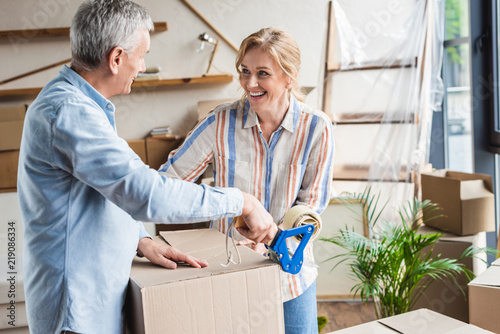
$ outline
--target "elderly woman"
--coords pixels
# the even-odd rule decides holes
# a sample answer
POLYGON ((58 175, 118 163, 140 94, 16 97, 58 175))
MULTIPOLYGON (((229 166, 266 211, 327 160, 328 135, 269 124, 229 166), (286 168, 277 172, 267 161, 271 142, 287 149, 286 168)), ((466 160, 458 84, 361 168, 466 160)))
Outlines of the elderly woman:
MULTIPOLYGON (((323 112, 314 110, 302 103, 303 97, 299 89, 297 80, 300 64, 300 52, 297 44, 288 33, 276 28, 265 28, 243 39, 236 60, 236 66, 244 93, 242 99, 216 107, 191 131, 180 148, 172 152, 160 171, 171 177, 195 181, 212 163, 215 185, 222 187, 236 187, 255 196, 271 214, 275 222, 280 222, 291 207, 298 204, 306 205, 320 214, 328 204, 331 185, 334 149, 332 124, 323 112)), ((305 249, 305 264, 300 272, 295 275, 282 272, 282 288, 284 300, 285 329, 287 333, 317 333, 316 293, 315 282, 318 273, 313 260, 312 242, 305 249)), ((212 222, 211 226, 227 234, 231 219, 226 218, 212 222)), ((287 240, 289 249, 294 250, 298 245, 294 240, 287 240)), ((254 249, 262 251, 262 245, 253 245, 254 249)))

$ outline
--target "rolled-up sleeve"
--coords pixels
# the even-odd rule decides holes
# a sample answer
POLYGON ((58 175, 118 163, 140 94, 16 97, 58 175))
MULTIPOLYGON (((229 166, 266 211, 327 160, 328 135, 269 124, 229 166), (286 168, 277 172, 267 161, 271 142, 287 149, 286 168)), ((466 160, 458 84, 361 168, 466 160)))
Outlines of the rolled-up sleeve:
POLYGON ((58 110, 62 114, 55 118, 52 142, 54 164, 65 170, 96 190, 113 203, 128 213, 136 220, 165 223, 174 222, 194 222, 209 219, 217 219, 241 214, 243 199, 241 192, 237 189, 219 189, 172 179, 160 174, 143 163, 123 139, 119 137, 103 111, 93 106, 86 105, 80 101, 70 101, 58 110), (85 126, 75 126, 75 119, 85 124, 85 126))

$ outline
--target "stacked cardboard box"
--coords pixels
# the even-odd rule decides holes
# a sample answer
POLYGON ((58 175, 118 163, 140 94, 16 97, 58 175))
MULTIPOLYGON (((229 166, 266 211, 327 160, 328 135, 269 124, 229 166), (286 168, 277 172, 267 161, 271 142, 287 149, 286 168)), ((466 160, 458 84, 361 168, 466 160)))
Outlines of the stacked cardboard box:
MULTIPOLYGON (((495 203, 492 180, 491 176, 483 174, 454 172, 447 170, 438 170, 430 173, 422 173, 422 199, 438 204, 443 210, 444 217, 427 221, 426 225, 462 236, 467 235, 474 237, 481 233, 496 231, 495 212, 495 203)), ((468 310, 470 323, 500 333, 500 325, 493 326, 492 323, 499 324, 496 311, 486 302, 493 301, 492 297, 500 286, 500 281, 495 279, 495 275, 500 275, 500 267, 492 266, 486 270, 482 264, 479 271, 473 268, 474 273, 479 276, 468 284, 468 310)), ((440 283, 429 291, 429 295, 441 295, 443 300, 449 300, 448 309, 455 309, 456 296, 450 295, 451 289, 445 290, 444 285, 440 283)), ((459 297, 462 310, 463 299, 459 297)), ((500 305, 497 303, 495 307, 497 310, 500 305)))
POLYGON ((492 331, 496 333, 500 333, 500 323, 498 310, 500 309, 500 259, 497 259, 487 270, 469 283, 469 303, 470 323, 492 331))
POLYGON ((438 170, 428 173, 422 173, 421 177, 422 189, 422 200, 429 200, 438 205, 444 210, 440 212, 445 216, 427 221, 426 225, 459 235, 470 235, 482 232, 488 232, 495 231, 495 203, 491 176, 483 174, 475 174, 456 172, 445 170, 438 170))
POLYGON ((146 149, 147 163, 151 168, 155 169, 159 169, 159 167, 167 161, 168 156, 171 151, 179 147, 182 142, 183 142, 184 138, 180 137, 176 138, 159 138, 147 137, 146 140, 146 149))
MULTIPOLYGON (((427 308, 445 315, 469 323, 468 300, 467 294, 468 290, 466 275, 463 274, 455 278, 458 285, 451 279, 436 280, 429 282, 428 287, 414 305, 413 309, 427 308)), ((486 233, 482 232, 468 236, 460 236, 440 231, 423 225, 419 230, 420 233, 426 235, 439 233, 442 235, 440 240, 434 246, 432 250, 434 256, 440 255, 441 258, 459 259, 464 252, 471 246, 478 248, 482 248, 486 247, 486 233)), ((465 258, 458 262, 462 263, 477 276, 484 272, 487 267, 486 261, 487 257, 485 252, 474 258, 465 258)))
POLYGON ((0 282, 0 334, 14 333, 17 334, 29 333, 28 326, 25 303, 23 283, 19 275, 14 275, 13 280, 7 275, 6 280, 0 282))
MULTIPOLYGON (((245 247, 238 247, 241 257, 241 264, 227 264, 226 239, 224 235, 214 229, 200 229, 171 232, 161 232, 161 239, 157 236, 157 242, 166 242, 185 253, 207 261, 210 265, 202 270, 182 265, 173 271, 152 264, 145 259, 136 258, 133 263, 126 305, 129 333, 284 333, 283 309, 280 280, 280 268, 278 264, 245 247)), ((232 249, 234 259, 236 260, 235 250, 232 249)))
POLYGON ((337 334, 366 334, 370 333, 383 334, 474 334, 493 334, 493 333, 476 326, 448 317, 427 309, 420 309, 414 311, 370 322, 360 325, 337 331, 331 332, 337 334))
POLYGON ((26 109, 25 105, 20 106, 4 107, 0 108, 0 191, 4 192, 9 191, 15 191, 17 184, 17 171, 19 155, 19 152, 26 109))
POLYGON ((145 139, 131 139, 127 140, 127 142, 134 152, 141 158, 143 162, 147 164, 154 169, 158 169, 162 164, 166 162, 169 154, 174 149, 178 148, 184 139, 183 137, 169 138, 160 138, 148 137, 145 139))
MULTIPOLYGON (((437 212, 443 216, 426 221, 426 225, 445 232, 442 239, 434 248, 434 253, 449 258, 458 258, 471 245, 478 248, 486 247, 486 237, 485 232, 495 231, 495 203, 491 176, 483 174, 455 172, 444 169, 421 174, 422 187, 422 200, 429 200, 433 203, 438 204, 442 211, 437 212)), ((461 275, 457 279, 465 294, 452 282, 448 280, 433 282, 420 300, 416 303, 415 308, 426 307, 463 321, 469 321, 467 292, 468 288, 465 276, 461 275)), ((486 254, 482 254, 479 259, 466 259, 461 261, 469 269, 473 271, 475 275, 479 275, 486 270, 486 254)), ((435 212, 424 216, 426 219, 435 215, 435 212)))
POLYGON ((147 164, 146 146, 146 142, 145 139, 129 139, 131 140, 127 140, 127 142, 131 149, 140 157, 143 162, 147 164))

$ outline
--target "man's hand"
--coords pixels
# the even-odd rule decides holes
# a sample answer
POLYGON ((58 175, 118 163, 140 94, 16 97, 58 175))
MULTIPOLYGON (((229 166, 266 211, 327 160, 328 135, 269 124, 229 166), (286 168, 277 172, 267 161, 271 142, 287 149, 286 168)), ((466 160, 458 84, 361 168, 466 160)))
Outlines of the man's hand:
POLYGON ((253 250, 257 252, 262 255, 266 255, 270 252, 268 250, 263 243, 259 243, 257 244, 254 242, 248 239, 246 239, 239 242, 238 241, 238 245, 248 246, 253 250))
POLYGON ((185 254, 173 247, 165 244, 158 243, 149 238, 143 238, 139 240, 138 249, 138 254, 143 256, 153 263, 157 264, 169 269, 174 269, 178 266, 176 262, 185 262, 193 267, 198 268, 206 267, 209 265, 206 261, 197 259, 191 256, 185 254))
POLYGON ((254 197, 247 193, 243 192, 244 204, 241 215, 245 222, 246 227, 237 227, 238 232, 247 238, 252 240, 256 243, 264 243, 272 241, 277 231, 277 227, 273 220, 272 216, 268 213, 259 201, 254 197))

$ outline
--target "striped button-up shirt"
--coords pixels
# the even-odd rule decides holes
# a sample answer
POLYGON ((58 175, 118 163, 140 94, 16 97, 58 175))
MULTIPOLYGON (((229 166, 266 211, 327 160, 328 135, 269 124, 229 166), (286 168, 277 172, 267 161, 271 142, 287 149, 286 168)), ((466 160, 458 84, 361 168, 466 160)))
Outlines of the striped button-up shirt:
MULTIPOLYGON (((248 100, 245 105, 240 101, 220 105, 208 114, 187 136, 183 144, 169 155, 168 161, 160 167, 160 172, 170 176, 194 182, 212 164, 215 185, 221 187, 235 187, 256 196, 278 224, 293 205, 303 204, 321 213, 329 203, 332 176, 334 147, 332 123, 323 112, 313 110, 292 96, 289 109, 279 128, 273 133, 267 142, 262 135, 257 114, 249 107, 248 100)), ((282 272, 282 286, 284 301, 297 297, 313 283, 317 274, 310 242, 304 253, 305 261, 301 271, 296 276, 282 272)), ((231 221, 231 217, 212 222, 212 227, 226 234, 231 221)), ((298 244, 289 237, 287 242, 290 249, 294 251, 298 244)))

